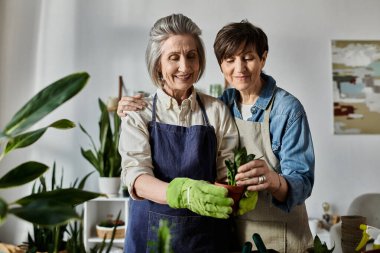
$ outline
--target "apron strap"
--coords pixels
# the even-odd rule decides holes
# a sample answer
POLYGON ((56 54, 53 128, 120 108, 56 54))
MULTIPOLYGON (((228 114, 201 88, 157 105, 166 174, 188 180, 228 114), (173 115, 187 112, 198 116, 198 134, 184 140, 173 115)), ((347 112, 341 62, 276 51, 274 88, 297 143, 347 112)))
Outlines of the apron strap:
POLYGON ((156 105, 157 97, 157 93, 156 93, 153 100, 152 116, 152 122, 154 122, 155 124, 156 120, 156 105))
POLYGON ((201 109, 204 120, 207 126, 210 126, 209 120, 207 115, 203 104, 197 92, 196 97, 198 102, 201 109))
POLYGON ((276 96, 273 96, 270 101, 268 108, 265 110, 264 115, 263 124, 268 127, 264 127, 264 133, 266 136, 264 137, 270 138, 270 130, 269 125, 270 113, 272 109, 274 101, 274 97, 276 96))

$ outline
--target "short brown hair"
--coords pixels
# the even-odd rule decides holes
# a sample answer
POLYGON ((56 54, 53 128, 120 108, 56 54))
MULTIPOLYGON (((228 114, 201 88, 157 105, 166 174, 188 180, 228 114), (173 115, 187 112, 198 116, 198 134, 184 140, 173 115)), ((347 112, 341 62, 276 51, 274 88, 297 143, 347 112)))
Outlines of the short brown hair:
POLYGON ((218 32, 214 42, 214 50, 217 60, 220 65, 224 59, 228 58, 234 55, 237 51, 243 42, 245 48, 248 46, 253 46, 261 59, 265 51, 269 51, 267 36, 261 28, 255 26, 246 20, 242 20, 241 22, 237 22, 228 24, 221 29, 218 32))

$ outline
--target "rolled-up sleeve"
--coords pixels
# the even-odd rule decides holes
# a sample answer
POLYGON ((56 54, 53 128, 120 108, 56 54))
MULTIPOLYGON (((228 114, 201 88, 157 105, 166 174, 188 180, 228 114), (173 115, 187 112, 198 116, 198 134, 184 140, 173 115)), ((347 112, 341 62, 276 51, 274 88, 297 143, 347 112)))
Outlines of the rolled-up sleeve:
POLYGON ((151 150, 149 142, 149 133, 146 120, 143 116, 144 112, 129 112, 128 116, 122 118, 119 150, 122 160, 121 164, 122 168, 121 178, 123 185, 127 186, 131 197, 134 199, 141 199, 135 194, 134 185, 136 178, 143 174, 148 174, 154 176, 151 155, 151 150))
POLYGON ((289 212, 297 205, 304 203, 305 201, 311 194, 314 183, 314 175, 315 159, 312 139, 307 119, 305 112, 302 111, 289 121, 291 122, 284 135, 282 148, 279 153, 281 164, 281 170, 284 177, 287 180, 289 188, 288 196, 286 202, 279 202, 273 199, 275 205, 284 210, 289 212))

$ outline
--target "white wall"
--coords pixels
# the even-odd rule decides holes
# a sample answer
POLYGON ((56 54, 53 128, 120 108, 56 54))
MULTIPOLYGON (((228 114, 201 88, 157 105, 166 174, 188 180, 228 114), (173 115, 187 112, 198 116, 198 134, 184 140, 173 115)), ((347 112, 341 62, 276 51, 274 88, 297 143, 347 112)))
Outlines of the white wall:
MULTIPOLYGON (((376 0, 314 0, 263 1, 255 0, 217 0, 213 1, 197 0, 189 1, 167 0, 159 1, 103 0, 58 0, 54 1, 34 0, 0 0, 0 124, 1 128, 32 94, 59 78, 76 71, 88 71, 91 76, 90 83, 78 96, 48 117, 43 123, 64 117, 83 123, 93 136, 97 136, 99 111, 97 107, 97 97, 106 98, 117 95, 118 76, 123 74, 127 89, 153 91, 144 65, 144 55, 149 29, 156 19, 169 14, 180 12, 190 17, 202 28, 208 59, 205 77, 199 81, 198 87, 207 91, 208 84, 224 82, 213 54, 212 46, 217 30, 228 22, 239 21, 245 18, 264 29, 269 38, 269 54, 265 70, 277 80, 278 85, 297 96, 303 104, 307 112, 313 136, 316 158, 316 179, 312 196, 306 201, 310 217, 322 217, 322 202, 327 201, 332 205, 334 213, 344 214, 352 198, 364 192, 380 192, 378 179, 380 135, 357 135, 337 136, 333 134, 332 84, 330 39, 380 39, 380 1, 376 0)), ((1 163, 0 176, 19 162, 20 153, 24 156, 23 161, 30 157, 50 165, 56 160, 58 168, 64 167, 66 180, 71 183, 75 177, 81 177, 93 169, 80 155, 80 147, 89 144, 78 128, 70 131, 49 130, 42 140, 28 151, 16 151, 1 163)), ((19 243, 25 239, 14 224, 20 224, 12 219, 0 228, 0 240, 19 243)), ((10 201, 20 197, 20 191, 8 190, 0 193, 10 201)), ((88 190, 96 190, 96 177, 92 176, 88 186, 88 190)))

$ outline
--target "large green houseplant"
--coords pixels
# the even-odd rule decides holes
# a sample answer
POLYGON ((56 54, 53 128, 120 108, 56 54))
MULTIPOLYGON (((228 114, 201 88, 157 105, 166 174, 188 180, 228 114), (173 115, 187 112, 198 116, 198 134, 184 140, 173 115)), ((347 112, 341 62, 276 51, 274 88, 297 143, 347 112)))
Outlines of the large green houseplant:
MULTIPOLYGON (((28 242, 26 243, 27 249, 28 247, 27 253, 45 252, 52 252, 56 250, 60 251, 67 250, 70 252, 67 248, 67 239, 65 239, 65 236, 69 238, 74 235, 69 233, 69 230, 72 225, 75 225, 75 221, 69 224, 60 224, 53 226, 42 226, 37 224, 33 224, 33 233, 28 233, 28 242)), ((93 172, 91 172, 86 175, 79 181, 78 178, 68 187, 64 187, 63 183, 63 179, 64 171, 62 167, 61 177, 59 181, 56 178, 56 166, 54 162, 52 170, 51 179, 47 180, 44 175, 39 178, 39 181, 34 183, 32 190, 33 194, 37 193, 48 192, 58 189, 70 188, 83 189, 88 178, 93 172), (50 182, 50 188, 49 185, 49 180, 50 182)))
MULTIPOLYGON (((88 73, 74 73, 63 78, 51 84, 39 92, 18 111, 0 132, 0 161, 13 150, 27 147, 33 144, 45 133, 48 128, 65 129, 73 128, 75 125, 72 121, 65 119, 58 120, 45 127, 35 130, 27 131, 44 117, 68 100, 76 95, 86 84, 89 78, 88 73)), ((58 224, 65 224, 74 219, 80 220, 80 215, 72 208, 88 200, 101 196, 101 194, 74 188, 68 188, 66 189, 56 189, 52 191, 34 193, 9 203, 0 196, 0 224, 4 222, 7 216, 11 214, 29 222, 43 226, 54 226, 58 224)), ((34 161, 27 161, 13 169, 0 178, 0 189, 19 186, 31 182, 39 177, 48 170, 48 166, 44 164, 34 161)))
POLYGON ((120 136, 120 129, 121 121, 115 110, 110 110, 104 102, 100 99, 98 99, 98 103, 101 113, 99 121, 99 145, 95 144, 94 140, 82 125, 80 125, 80 129, 86 134, 91 142, 92 148, 86 150, 81 147, 81 154, 96 170, 99 174, 100 178, 99 181, 99 185, 101 192, 111 195, 117 195, 120 187, 121 161, 121 157, 118 151, 119 140, 120 136), (110 179, 112 181, 108 184, 114 188, 112 189, 107 189, 103 188, 103 183, 108 183, 110 179))

